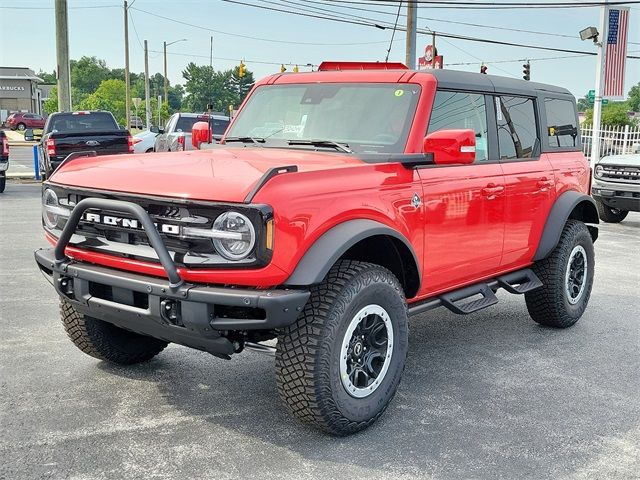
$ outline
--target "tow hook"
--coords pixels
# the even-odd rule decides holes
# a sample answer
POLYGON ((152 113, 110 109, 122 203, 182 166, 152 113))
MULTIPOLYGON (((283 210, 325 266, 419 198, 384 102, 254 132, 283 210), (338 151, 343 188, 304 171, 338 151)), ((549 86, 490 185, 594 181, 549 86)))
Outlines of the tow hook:
POLYGON ((177 326, 183 326, 181 319, 180 310, 180 306, 179 302, 174 300, 169 299, 165 299, 161 301, 160 307, 161 315, 168 323, 177 326))
POLYGON ((69 298, 73 298, 74 294, 74 283, 72 278, 63 276, 58 279, 59 289, 63 294, 69 298))

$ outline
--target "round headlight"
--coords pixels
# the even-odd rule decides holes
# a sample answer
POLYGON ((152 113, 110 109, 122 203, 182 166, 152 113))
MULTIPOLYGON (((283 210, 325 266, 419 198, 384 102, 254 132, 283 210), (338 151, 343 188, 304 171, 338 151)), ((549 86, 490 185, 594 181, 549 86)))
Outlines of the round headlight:
POLYGON ((53 207, 58 207, 59 205, 58 198, 55 192, 50 189, 46 189, 43 194, 42 201, 43 206, 42 213, 43 219, 45 224, 49 229, 53 229, 57 227, 58 219, 58 214, 54 212, 56 212, 57 208, 50 208, 53 207))
POLYGON ((243 214, 231 211, 221 214, 215 221, 213 227, 216 232, 216 237, 213 238, 214 246, 219 254, 229 260, 241 260, 247 257, 251 253, 256 241, 256 236, 254 227, 251 221, 243 214))
POLYGON ((595 168, 595 175, 597 178, 601 178, 604 172, 604 167, 601 165, 597 165, 595 168))

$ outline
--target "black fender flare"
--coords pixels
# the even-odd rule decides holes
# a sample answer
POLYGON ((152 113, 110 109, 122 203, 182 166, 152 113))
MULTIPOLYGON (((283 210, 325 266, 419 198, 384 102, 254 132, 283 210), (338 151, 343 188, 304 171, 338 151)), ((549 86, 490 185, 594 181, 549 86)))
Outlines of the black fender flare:
MULTIPOLYGON (((595 202, 591 196, 577 191, 567 191, 560 195, 556 200, 549 214, 535 255, 533 261, 541 260, 547 257, 551 253, 558 243, 564 227, 568 219, 573 218, 580 220, 586 223, 599 224, 599 219, 595 202), (577 214, 571 215, 576 210, 577 214)), ((589 230, 593 240, 597 240, 598 232, 597 228, 589 226, 589 230)))
POLYGON ((333 227, 320 236, 305 253, 298 263, 294 271, 283 284, 288 285, 305 286, 320 283, 338 259, 344 255, 350 248, 366 238, 382 235, 390 236, 402 242, 412 254, 419 276, 422 272, 415 252, 410 242, 405 236, 393 229, 379 222, 367 219, 357 219, 344 222, 333 227))

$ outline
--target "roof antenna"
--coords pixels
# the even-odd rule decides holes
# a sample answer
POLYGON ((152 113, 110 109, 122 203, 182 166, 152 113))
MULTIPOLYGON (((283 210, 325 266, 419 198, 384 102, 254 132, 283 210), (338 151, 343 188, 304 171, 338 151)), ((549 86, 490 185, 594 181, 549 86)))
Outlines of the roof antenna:
POLYGON ((385 59, 385 63, 389 61, 388 60, 394 39, 398 22, 400 12, 402 5, 402 0, 400 0, 396 17, 390 42, 385 59))

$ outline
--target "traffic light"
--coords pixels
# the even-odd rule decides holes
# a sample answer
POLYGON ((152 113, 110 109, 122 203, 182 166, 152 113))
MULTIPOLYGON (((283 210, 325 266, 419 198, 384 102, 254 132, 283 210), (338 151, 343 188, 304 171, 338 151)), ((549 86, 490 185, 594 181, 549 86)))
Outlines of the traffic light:
POLYGON ((246 74, 246 67, 242 60, 239 66, 238 76, 241 78, 245 76, 246 74))
POLYGON ((299 72, 299 68, 297 64, 296 66, 293 67, 293 72, 297 73, 299 72))
POLYGON ((528 62, 524 64, 523 65, 523 79, 527 81, 531 80, 530 79, 530 63, 528 62))
POLYGON ((283 73, 286 71, 286 68, 283 63, 280 68, 280 72, 283 73))
POLYGON ((484 65, 481 65, 480 69, 480 73, 483 74, 487 74, 487 69, 488 69, 486 65, 482 64, 484 65))

